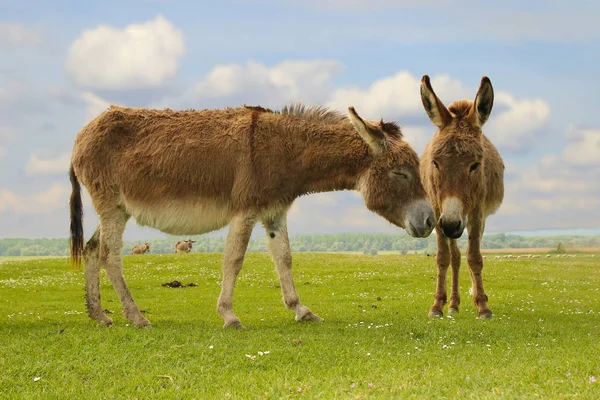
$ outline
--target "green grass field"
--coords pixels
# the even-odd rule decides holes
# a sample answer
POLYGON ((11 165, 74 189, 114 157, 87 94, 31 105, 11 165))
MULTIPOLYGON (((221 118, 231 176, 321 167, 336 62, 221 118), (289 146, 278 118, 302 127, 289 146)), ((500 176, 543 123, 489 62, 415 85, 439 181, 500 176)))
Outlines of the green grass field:
POLYGON ((600 398, 600 344, 600 257, 585 255, 569 258, 485 260, 484 281, 495 318, 487 321, 478 320, 468 293, 468 272, 464 258, 461 287, 462 301, 461 314, 434 320, 426 318, 435 288, 435 259, 422 256, 319 254, 294 254, 295 281, 303 303, 326 320, 323 324, 295 323, 293 313, 282 304, 278 280, 267 254, 248 254, 234 294, 234 308, 246 330, 224 330, 215 309, 220 287, 220 254, 191 254, 183 255, 125 256, 125 275, 135 299, 154 326, 136 330, 123 318, 117 297, 103 271, 101 288, 103 307, 112 311, 116 326, 103 329, 85 315, 83 272, 72 270, 66 259, 0 260, 0 397, 32 399, 155 398, 198 399, 353 398, 495 398, 600 398), (168 289, 161 284, 174 280, 199 286, 168 289))

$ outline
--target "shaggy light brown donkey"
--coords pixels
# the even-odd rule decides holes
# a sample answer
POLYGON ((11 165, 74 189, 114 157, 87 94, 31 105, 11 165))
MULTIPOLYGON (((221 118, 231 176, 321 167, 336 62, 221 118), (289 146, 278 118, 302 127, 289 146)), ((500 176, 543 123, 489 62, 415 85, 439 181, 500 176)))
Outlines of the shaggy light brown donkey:
POLYGON ((420 180, 418 156, 402 138, 400 130, 393 122, 366 122, 350 107, 349 118, 331 110, 295 105, 276 112, 259 107, 243 107, 220 110, 187 111, 155 110, 113 106, 82 129, 75 139, 70 175, 73 190, 71 197, 71 253, 74 263, 85 261, 87 311, 90 317, 106 325, 113 323, 105 314, 100 303, 99 280, 100 267, 104 264, 108 276, 121 301, 125 316, 137 326, 149 325, 134 301, 122 274, 122 236, 127 222, 132 215, 139 224, 156 228, 166 233, 180 235, 197 235, 229 226, 222 269, 223 277, 217 308, 227 327, 242 327, 232 308, 234 283, 241 268, 254 224, 261 222, 268 236, 268 246, 279 276, 285 305, 295 312, 297 321, 318 321, 322 320, 300 302, 292 277, 292 258, 288 237, 286 215, 294 200, 305 194, 338 190, 359 190, 367 207, 416 237, 428 237, 434 226, 433 213, 420 180), (99 227, 83 249, 82 208, 79 181, 87 188, 99 218, 99 227))
POLYGON ((186 240, 178 241, 175 245, 175 253, 187 253, 191 252, 192 248, 192 244, 196 242, 190 239, 186 240))
POLYGON ((487 305, 488 299, 484 291, 482 276, 483 261, 480 248, 486 218, 497 210, 503 201, 504 193, 503 175, 504 171, 503 161, 496 148, 482 132, 482 127, 491 113, 494 95, 491 83, 487 77, 483 77, 474 102, 466 100, 454 101, 447 109, 434 92, 428 76, 422 77, 421 94, 423 105, 430 119, 439 129, 427 146, 421 158, 421 176, 436 216, 437 258, 438 273, 435 300, 429 312, 429 316, 443 316, 442 310, 447 300, 446 275, 448 267, 452 264, 452 283, 449 312, 458 312, 460 298, 458 282, 461 257, 457 242, 466 227, 468 231, 467 261, 470 268, 473 299, 481 318, 492 318, 492 313, 487 305))
POLYGON ((149 243, 146 242, 144 245, 138 246, 134 246, 132 249, 132 254, 144 254, 151 249, 149 243))

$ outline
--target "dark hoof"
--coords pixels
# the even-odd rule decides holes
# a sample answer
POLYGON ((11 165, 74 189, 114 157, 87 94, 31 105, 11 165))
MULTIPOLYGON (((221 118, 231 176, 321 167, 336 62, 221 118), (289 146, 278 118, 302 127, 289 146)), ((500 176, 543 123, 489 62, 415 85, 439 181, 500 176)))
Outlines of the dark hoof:
POLYGON ((301 317, 296 319, 299 322, 323 322, 324 320, 322 318, 315 314, 309 311, 301 317))
POLYGON ((484 311, 479 313, 479 319, 484 319, 482 320, 488 319, 492 319, 493 317, 493 315, 491 311, 484 311))
POLYGON ((100 325, 107 327, 115 326, 114 325, 113 320, 105 315, 101 315, 103 316, 97 318, 95 317, 90 317, 94 320, 100 325))
POLYGON ((139 323, 135 323, 134 326, 136 328, 149 328, 151 327, 151 323, 147 320, 139 323))
POLYGON ((431 318, 439 317, 443 317, 443 312, 437 309, 431 309, 428 315, 431 318))
POLYGON ((456 307, 449 307, 448 312, 450 314, 454 314, 459 313, 459 309, 456 307))
POLYGON ((234 330, 241 329, 245 329, 245 327, 241 324, 240 320, 233 320, 225 323, 223 327, 225 329, 236 329, 234 330))

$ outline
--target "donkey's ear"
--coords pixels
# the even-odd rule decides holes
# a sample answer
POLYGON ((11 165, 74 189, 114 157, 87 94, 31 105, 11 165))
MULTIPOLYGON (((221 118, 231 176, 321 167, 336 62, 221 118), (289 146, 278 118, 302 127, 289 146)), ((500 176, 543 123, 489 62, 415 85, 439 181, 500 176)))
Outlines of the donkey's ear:
POLYGON ((423 75, 421 82, 421 87, 420 89, 422 102, 425 110, 433 124, 442 129, 452 121, 452 116, 444 105, 434 92, 428 75, 423 75))
POLYGON ((355 109, 351 106, 349 109, 349 118, 353 126, 363 139, 370 147, 374 154, 380 154, 385 146, 386 139, 383 131, 377 126, 369 122, 364 120, 357 114, 355 109))
POLYGON ((493 88, 490 79, 486 76, 484 76, 481 81, 479 89, 474 102, 474 106, 472 110, 472 118, 475 125, 481 128, 488 119, 493 106, 494 96, 493 88))

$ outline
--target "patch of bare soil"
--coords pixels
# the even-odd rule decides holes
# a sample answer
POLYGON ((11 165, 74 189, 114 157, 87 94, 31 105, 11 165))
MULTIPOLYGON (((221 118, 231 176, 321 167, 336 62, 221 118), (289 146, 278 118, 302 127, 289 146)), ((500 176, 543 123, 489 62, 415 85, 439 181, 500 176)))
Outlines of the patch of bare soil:
POLYGON ((188 287, 194 287, 198 286, 198 285, 194 283, 190 283, 186 285, 184 284, 183 284, 177 280, 173 280, 173 281, 165 283, 162 284, 163 287, 177 288, 188 287))

